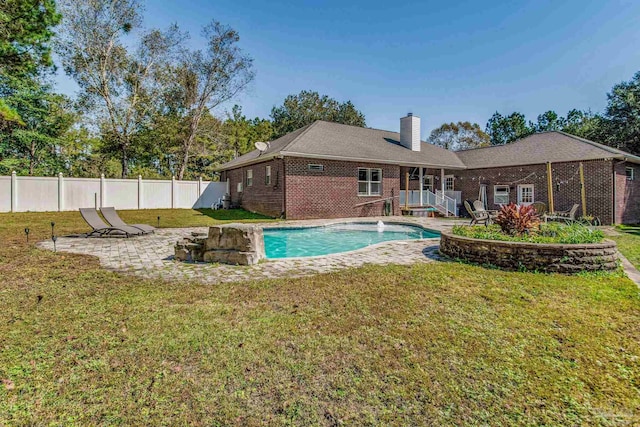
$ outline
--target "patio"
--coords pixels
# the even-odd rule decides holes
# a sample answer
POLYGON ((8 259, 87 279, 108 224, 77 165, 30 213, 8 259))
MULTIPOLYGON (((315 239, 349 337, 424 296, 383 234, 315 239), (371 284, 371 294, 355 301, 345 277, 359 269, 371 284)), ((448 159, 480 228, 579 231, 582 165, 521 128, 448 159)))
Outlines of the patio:
MULTIPOLYGON (((59 237, 55 245, 59 252, 79 253, 98 257, 102 266, 106 269, 152 279, 197 281, 210 284, 258 279, 269 279, 287 277, 297 277, 322 273, 328 273, 347 268, 357 267, 367 264, 398 264, 405 265, 430 262, 437 258, 438 245, 439 239, 431 239, 387 242, 348 253, 340 253, 316 257, 269 260, 254 266, 235 266, 219 264, 176 262, 173 258, 174 246, 177 241, 193 232, 207 232, 208 227, 172 228, 158 229, 154 234, 133 238, 95 238, 59 237)), ((457 221, 432 218, 390 217, 367 218, 367 221, 398 221, 415 224, 439 231, 450 229, 457 221)), ((289 221, 264 224, 265 227, 291 226, 315 226, 338 222, 363 221, 362 217, 353 219, 289 221)), ((53 250, 53 242, 47 240, 37 244, 42 248, 53 250)))

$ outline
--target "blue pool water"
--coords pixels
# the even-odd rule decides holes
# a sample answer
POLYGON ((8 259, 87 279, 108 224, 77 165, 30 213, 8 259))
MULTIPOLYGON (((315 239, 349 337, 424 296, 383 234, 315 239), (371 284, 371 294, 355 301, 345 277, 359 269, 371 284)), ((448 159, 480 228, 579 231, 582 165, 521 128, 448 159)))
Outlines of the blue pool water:
POLYGON ((266 257, 271 259, 280 258, 315 256, 350 251, 386 241, 420 239, 439 237, 438 232, 415 226, 392 224, 385 224, 384 227, 379 228, 376 223, 344 223, 320 227, 298 228, 264 228, 264 237, 266 257))

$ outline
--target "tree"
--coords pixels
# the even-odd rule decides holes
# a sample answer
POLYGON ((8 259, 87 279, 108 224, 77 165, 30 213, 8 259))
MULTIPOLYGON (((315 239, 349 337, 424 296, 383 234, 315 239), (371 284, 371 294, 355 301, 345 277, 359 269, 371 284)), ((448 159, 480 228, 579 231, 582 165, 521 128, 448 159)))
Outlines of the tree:
POLYGON ((107 144, 106 149, 119 154, 123 179, 128 176, 135 136, 149 118, 149 114, 163 89, 155 77, 170 58, 175 48, 185 38, 174 25, 165 32, 156 29, 145 32, 133 40, 137 49, 130 49, 123 39, 125 35, 134 36, 133 32, 141 26, 141 7, 137 0, 66 0, 62 5, 63 16, 63 35, 59 41, 59 49, 66 72, 75 79, 82 90, 79 101, 86 110, 96 113, 96 122, 100 124, 101 130, 107 144))
POLYGON ((266 142, 272 140, 273 130, 270 121, 256 117, 252 120, 246 118, 242 113, 242 109, 239 105, 235 105, 224 124, 222 131, 225 137, 227 146, 231 151, 234 158, 253 150, 255 142, 261 141, 266 142))
POLYGON ((486 133, 482 131, 479 125, 475 123, 472 124, 468 122, 446 123, 433 130, 428 138, 428 142, 446 149, 453 150, 460 150, 483 147, 490 145, 490 137, 486 133))
POLYGON ((3 168, 7 173, 9 168, 16 168, 22 173, 33 175, 36 171, 46 174, 52 174, 61 169, 60 159, 57 154, 57 148, 61 143, 63 135, 68 131, 75 121, 75 116, 70 111, 69 106, 70 102, 66 97, 52 92, 51 86, 36 79, 17 79, 9 83, 0 84, 0 94, 9 106, 19 114, 23 124, 6 133, 0 134, 0 148, 3 168))
POLYGON ((562 131, 577 136, 587 139, 599 142, 605 142, 607 133, 606 129, 607 125, 606 121, 601 115, 592 113, 590 110, 584 111, 572 109, 567 114, 562 131))
POLYGON ((181 94, 182 108, 187 125, 181 144, 177 177, 183 179, 188 165, 190 152, 198 135, 199 125, 203 115, 231 99, 244 89, 253 80, 252 59, 244 54, 238 46, 239 36, 235 30, 218 22, 214 21, 203 28, 202 35, 207 41, 207 48, 203 51, 199 50, 185 52, 179 65, 176 69, 176 81, 179 86, 177 93, 181 94))
POLYGON ((530 122, 530 129, 534 132, 542 132, 562 130, 566 124, 566 120, 562 117, 558 115, 555 111, 550 110, 542 114, 538 115, 537 119, 537 123, 530 122))
POLYGON ((48 43, 53 34, 52 28, 60 22, 60 15, 56 10, 55 0, 3 0, 0 4, 0 60, 0 74, 16 77, 28 75, 33 76, 43 69, 52 65, 50 54, 51 49, 48 43))
POLYGON ((491 145, 503 145, 532 134, 535 131, 528 126, 523 114, 515 112, 508 116, 503 116, 496 111, 487 123, 485 131, 490 137, 491 145))
POLYGON ((614 86, 611 91, 607 94, 608 104, 605 111, 605 118, 607 123, 609 136, 605 142, 610 145, 640 156, 640 72, 637 72, 630 81, 620 83, 614 86))
POLYGON ((312 123, 317 120, 322 120, 362 127, 366 126, 364 115, 349 101, 341 103, 325 95, 321 96, 316 92, 303 90, 297 95, 290 95, 285 98, 283 105, 272 108, 271 115, 274 131, 274 137, 276 138, 312 123))

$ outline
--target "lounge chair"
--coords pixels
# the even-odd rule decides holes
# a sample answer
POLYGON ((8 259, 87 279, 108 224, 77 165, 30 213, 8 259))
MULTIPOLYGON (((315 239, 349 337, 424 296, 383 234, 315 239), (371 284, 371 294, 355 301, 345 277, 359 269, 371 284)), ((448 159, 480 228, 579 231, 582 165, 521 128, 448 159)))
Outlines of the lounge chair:
POLYGON ((473 203, 473 207, 475 211, 480 212, 487 212, 491 219, 492 220, 496 218, 499 211, 495 210, 487 210, 484 208, 484 204, 483 202, 479 200, 475 200, 473 203))
POLYGON ((483 223, 485 226, 489 225, 492 221, 488 211, 479 211, 472 209, 468 201, 464 200, 464 205, 471 217, 470 225, 479 224, 483 223))
POLYGON ((123 236, 128 237, 142 234, 142 230, 129 226, 119 227, 107 225, 98 214, 97 210, 92 208, 80 208, 79 210, 81 215, 86 222, 93 230, 86 235, 87 238, 93 235, 97 235, 101 237, 106 235, 109 236, 123 236))
POLYGON ((579 204, 574 204, 570 210, 566 211, 558 211, 543 215, 546 223, 549 220, 566 221, 564 222, 575 221, 575 216, 579 207, 579 204))
POLYGON ((122 227, 132 227, 138 229, 145 234, 154 232, 156 228, 150 225, 144 224, 128 224, 123 221, 119 216, 114 207, 102 207, 101 210, 102 215, 111 226, 119 228, 122 227))

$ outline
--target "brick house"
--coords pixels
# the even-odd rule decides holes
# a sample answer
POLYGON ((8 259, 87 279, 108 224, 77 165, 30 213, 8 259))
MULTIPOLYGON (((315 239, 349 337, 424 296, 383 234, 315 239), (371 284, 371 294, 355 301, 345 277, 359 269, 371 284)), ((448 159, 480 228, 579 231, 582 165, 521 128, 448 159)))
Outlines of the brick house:
POLYGON ((506 145, 454 152, 420 141, 420 118, 410 115, 401 119, 400 133, 318 121, 270 142, 264 150, 255 150, 221 166, 221 180, 229 180, 232 203, 251 211, 294 219, 376 216, 386 212, 398 216, 404 208, 417 209, 434 206, 444 214, 458 214, 463 200, 482 199, 490 210, 510 202, 525 204, 540 201, 554 205, 555 210, 568 210, 574 203, 582 204, 581 188, 584 181, 586 213, 599 218, 603 224, 640 222, 640 157, 561 132, 539 133, 506 145))

